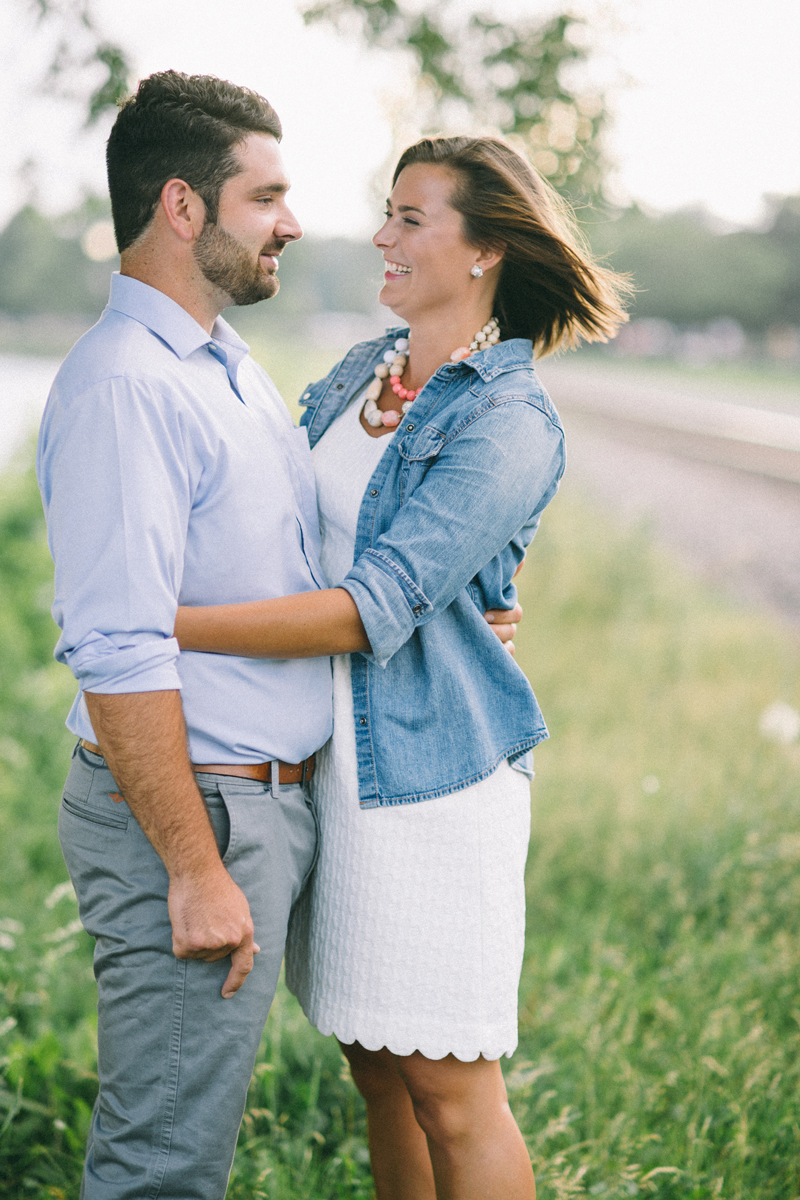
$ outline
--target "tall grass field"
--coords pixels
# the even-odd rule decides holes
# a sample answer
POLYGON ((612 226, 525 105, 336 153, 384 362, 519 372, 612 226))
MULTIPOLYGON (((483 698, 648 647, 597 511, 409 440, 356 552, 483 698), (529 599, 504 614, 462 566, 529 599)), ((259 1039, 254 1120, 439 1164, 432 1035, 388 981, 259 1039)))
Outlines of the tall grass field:
MULTIPOLYGON (((757 1200, 797 1200, 800 1181, 800 743, 769 740, 759 730, 761 714, 778 700, 800 709, 800 651, 794 635, 705 591, 654 550, 644 531, 620 532, 582 504, 568 483, 547 513, 520 580, 525 619, 518 637, 518 660, 535 687, 553 738, 538 749, 528 876, 528 935, 520 998, 520 1047, 505 1067, 511 1102, 529 1145, 542 1200, 570 1197, 757 1200)), ((38 495, 30 472, 19 467, 0 480, 0 1131, 0 1195, 10 1199, 77 1198, 84 1140, 96 1087, 94 994, 90 940, 81 930, 56 838, 56 815, 72 742, 62 723, 73 693, 72 677, 52 661, 51 574, 38 495)), ((310 1029, 292 998, 281 989, 265 1032, 231 1180, 229 1200, 367 1200, 372 1194, 363 1109, 336 1044, 310 1029)), ((281 380, 291 395, 307 382, 291 364, 281 380)))

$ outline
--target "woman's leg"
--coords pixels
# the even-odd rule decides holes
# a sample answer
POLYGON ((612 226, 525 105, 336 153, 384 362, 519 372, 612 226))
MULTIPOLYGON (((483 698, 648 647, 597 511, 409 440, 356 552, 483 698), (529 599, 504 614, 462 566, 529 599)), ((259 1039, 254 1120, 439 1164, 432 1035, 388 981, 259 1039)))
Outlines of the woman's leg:
POLYGON ((440 1060, 429 1060, 418 1052, 408 1056, 395 1056, 394 1061, 410 1095, 417 1124, 425 1131, 435 1182, 436 1200, 535 1200, 535 1182, 526 1146, 508 1105, 505 1086, 499 1062, 480 1058, 473 1062, 461 1062, 452 1055, 440 1060))
POLYGON ((369 1147, 377 1200, 436 1200, 437 1195, 426 1136, 416 1120, 409 1092, 398 1070, 395 1059, 387 1049, 367 1051, 357 1043, 340 1046, 349 1062, 354 1083, 365 1100, 367 1109, 369 1147))

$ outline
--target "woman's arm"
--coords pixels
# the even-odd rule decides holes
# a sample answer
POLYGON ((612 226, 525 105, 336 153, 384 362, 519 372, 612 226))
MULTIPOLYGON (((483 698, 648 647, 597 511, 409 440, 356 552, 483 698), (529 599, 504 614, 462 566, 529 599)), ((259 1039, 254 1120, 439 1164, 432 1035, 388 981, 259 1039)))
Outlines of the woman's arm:
MULTIPOLYGON (((183 650, 230 654, 245 657, 278 658, 312 657, 371 650, 370 646, 354 601, 344 589, 336 588, 322 591, 301 593, 279 598, 232 605, 180 607, 176 616, 174 634, 183 650)), ((484 616, 498 638, 513 656, 515 650, 513 640, 518 623, 522 618, 522 608, 517 604, 513 610, 489 610, 484 616)))
POLYGON ((182 649, 249 657, 272 658, 316 657, 370 650, 370 645, 355 603, 347 591, 340 587, 239 604, 178 608, 174 632, 182 649))

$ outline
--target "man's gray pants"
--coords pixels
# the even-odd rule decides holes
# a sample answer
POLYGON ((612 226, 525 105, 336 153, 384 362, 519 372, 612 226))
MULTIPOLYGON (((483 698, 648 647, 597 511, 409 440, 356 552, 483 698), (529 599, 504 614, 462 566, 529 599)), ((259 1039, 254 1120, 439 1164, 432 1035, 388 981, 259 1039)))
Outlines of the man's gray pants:
POLYGON ((311 870, 316 851, 316 822, 311 802, 301 785, 282 785, 273 796, 269 785, 237 777, 206 774, 197 775, 225 866, 248 899, 260 952, 242 988, 228 1001, 219 994, 230 967, 230 957, 215 963, 175 959, 167 907, 168 875, 119 791, 103 758, 77 747, 67 779, 59 817, 59 837, 86 930, 96 939, 94 969, 98 987, 98 1054, 100 1089, 91 1122, 81 1200, 223 1200, 257 1049, 278 979, 290 910, 311 870))

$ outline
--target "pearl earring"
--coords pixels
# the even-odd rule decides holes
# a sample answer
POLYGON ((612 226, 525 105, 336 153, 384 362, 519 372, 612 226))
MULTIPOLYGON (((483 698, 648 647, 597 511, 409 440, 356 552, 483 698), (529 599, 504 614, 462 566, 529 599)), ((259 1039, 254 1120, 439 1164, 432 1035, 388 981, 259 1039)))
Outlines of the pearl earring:
POLYGON ((478 264, 474 264, 470 271, 471 276, 475 278, 479 278, 483 276, 483 270, 478 264))

